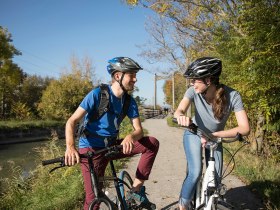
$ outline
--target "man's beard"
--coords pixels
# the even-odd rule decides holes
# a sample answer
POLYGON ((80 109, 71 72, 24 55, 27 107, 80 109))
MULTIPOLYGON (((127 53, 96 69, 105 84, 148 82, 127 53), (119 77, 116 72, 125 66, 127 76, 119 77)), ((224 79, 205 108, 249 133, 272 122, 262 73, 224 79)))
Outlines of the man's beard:
POLYGON ((134 90, 134 84, 129 84, 125 86, 124 86, 127 91, 131 91, 134 90))

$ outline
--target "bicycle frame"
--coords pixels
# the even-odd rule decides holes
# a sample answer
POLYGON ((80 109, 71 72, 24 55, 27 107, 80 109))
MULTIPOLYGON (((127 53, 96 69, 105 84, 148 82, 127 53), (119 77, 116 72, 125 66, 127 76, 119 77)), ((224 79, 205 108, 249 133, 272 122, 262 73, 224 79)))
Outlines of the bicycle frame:
POLYGON ((199 209, 204 206, 204 208, 202 209, 209 210, 210 210, 214 198, 220 196, 216 194, 217 183, 217 179, 216 175, 217 175, 215 168, 215 165, 214 152, 219 144, 216 142, 210 142, 206 145, 209 147, 210 152, 210 156, 208 162, 208 167, 207 167, 203 177, 203 180, 199 180, 197 184, 196 190, 195 205, 195 209, 199 209))
MULTIPOLYGON (((92 201, 89 206, 90 210, 96 203, 102 199, 104 200, 104 199, 110 202, 113 209, 113 203, 108 197, 99 187, 99 182, 103 182, 107 180, 113 180, 119 204, 120 204, 121 210, 128 210, 128 209, 125 204, 120 191, 120 185, 126 185, 130 189, 130 185, 123 180, 117 177, 117 175, 114 164, 112 159, 109 161, 112 174, 112 177, 104 177, 104 179, 100 180, 100 179, 97 175, 94 170, 94 165, 92 161, 93 156, 102 152, 107 152, 104 156, 109 155, 107 156, 114 155, 114 153, 122 147, 120 146, 114 146, 116 147, 107 148, 99 150, 95 152, 90 151, 85 154, 80 154, 80 157, 83 158, 87 159, 89 165, 90 177, 91 175, 92 190, 94 193, 95 197, 92 201)), ((60 157, 54 159, 42 161, 42 164, 45 165, 56 163, 60 163, 60 165, 49 171, 52 172, 57 169, 66 166, 64 162, 64 157, 60 157)))
MULTIPOLYGON (((117 175, 113 161, 114 160, 111 160, 109 161, 112 174, 112 177, 104 177, 104 180, 102 180, 103 182, 107 180, 113 180, 119 204, 120 204, 121 210, 128 210, 127 206, 124 202, 121 195, 120 188, 120 184, 123 184, 129 187, 129 184, 122 180, 117 177, 117 175)), ((95 155, 91 152, 88 152, 87 158, 89 165, 90 175, 91 173, 92 190, 96 196, 95 195, 95 199, 91 202, 93 203, 101 197, 105 197, 106 199, 110 200, 106 194, 102 193, 100 192, 102 192, 99 188, 99 178, 96 174, 94 170, 94 166, 92 160, 91 162, 91 158, 95 155)), ((100 153, 100 151, 98 151, 94 154, 100 153)))

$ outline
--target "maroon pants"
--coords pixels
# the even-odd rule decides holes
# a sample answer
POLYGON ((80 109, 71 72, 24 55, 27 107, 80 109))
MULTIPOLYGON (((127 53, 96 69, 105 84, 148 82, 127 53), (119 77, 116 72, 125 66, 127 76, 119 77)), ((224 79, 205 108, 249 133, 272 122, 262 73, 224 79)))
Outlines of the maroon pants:
MULTIPOLYGON (((125 154, 121 153, 117 155, 114 159, 119 159, 132 156, 138 154, 142 154, 139 161, 135 177, 142 180, 148 180, 153 164, 159 148, 159 141, 153 137, 146 136, 134 143, 134 147, 131 154, 125 154)), ((84 210, 88 210, 90 202, 95 198, 95 196, 92 190, 90 174, 88 167, 87 159, 82 159, 81 164, 82 172, 84 180, 84 185, 86 196, 84 206, 84 210)), ((103 177, 105 172, 106 167, 110 159, 104 156, 104 154, 99 154, 93 158, 94 169, 98 177, 103 177)), ((95 148, 79 148, 79 153, 83 154, 89 151, 95 151, 95 148)), ((121 141, 118 141, 117 144, 121 144, 121 141)))

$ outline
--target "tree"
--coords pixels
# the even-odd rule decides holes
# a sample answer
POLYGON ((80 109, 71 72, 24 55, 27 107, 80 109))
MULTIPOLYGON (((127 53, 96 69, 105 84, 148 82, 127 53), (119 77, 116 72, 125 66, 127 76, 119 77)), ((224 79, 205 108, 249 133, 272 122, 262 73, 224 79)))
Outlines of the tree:
POLYGON ((40 114, 43 118, 48 119, 65 120, 70 117, 72 113, 76 110, 82 100, 89 91, 94 87, 98 85, 99 81, 95 80, 94 82, 94 71, 90 59, 86 58, 81 62, 76 58, 74 56, 71 60, 71 72, 62 74, 60 78, 56 80, 51 81, 48 87, 43 93, 42 99, 39 105, 38 109, 40 114))
POLYGON ((33 117, 39 117, 38 112, 38 105, 41 99, 43 92, 47 87, 53 79, 53 78, 46 77, 44 78, 40 76, 34 75, 27 75, 24 79, 20 88, 19 101, 21 109, 24 107, 29 110, 32 114, 28 114, 28 118, 33 117))
POLYGON ((1 119, 5 119, 11 117, 12 115, 11 111, 13 106, 18 100, 19 93, 20 91, 20 87, 24 77, 26 76, 22 70, 15 64, 10 60, 5 60, 5 61, 1 68, 0 69, 0 94, 1 108, 0 106, 1 114, 1 119))
MULTIPOLYGON (((0 64, 4 65, 2 64, 4 64, 6 60, 8 60, 12 59, 14 55, 18 55, 22 54, 10 43, 14 40, 12 40, 12 35, 7 31, 9 30, 5 29, 1 26, 0 27, 0 64)), ((0 66, 1 68, 1 65, 0 66)))
POLYGON ((11 111, 12 107, 16 102, 20 86, 23 79, 25 75, 21 69, 17 65, 12 62, 13 55, 18 55, 22 54, 10 43, 12 42, 11 35, 8 31, 0 26, 0 105, 1 103, 0 109, 1 119, 7 118, 11 116, 11 111))
MULTIPOLYGON (((148 45, 149 47, 141 53, 154 62, 159 62, 166 60, 179 70, 185 68, 188 63, 198 57, 206 55, 217 56, 221 58, 223 62, 223 70, 221 82, 228 84, 240 91, 249 115, 252 129, 252 133, 255 133, 254 137, 260 142, 264 142, 265 134, 268 139, 274 139, 270 144, 276 151, 280 148, 279 135, 279 106, 280 102, 279 87, 280 39, 279 34, 280 28, 280 2, 276 0, 232 0, 228 1, 218 0, 191 0, 187 1, 179 0, 172 1, 166 0, 152 0, 130 1, 125 1, 132 6, 139 5, 153 10, 160 15, 158 20, 148 21, 148 31, 151 35, 153 43, 148 45)), ((258 143, 258 151, 262 150, 262 143, 258 143)))
MULTIPOLYGON (((279 137, 280 123, 279 119, 280 113, 280 98, 279 94, 280 88, 279 80, 280 64, 280 39, 279 35, 280 25, 280 5, 279 1, 253 0, 242 1, 238 18, 238 23, 239 31, 242 31, 243 36, 239 36, 235 29, 229 28, 226 31, 224 27, 219 29, 220 34, 217 38, 217 42, 216 50, 220 52, 229 67, 225 69, 227 77, 225 78, 227 82, 238 89, 242 93, 245 103, 249 109, 249 114, 254 132, 255 145, 258 152, 262 152, 265 143, 266 149, 268 144, 274 147, 276 153, 280 146, 279 137), (267 141, 263 141, 266 135, 267 141)), ((271 155, 271 148, 265 152, 271 155)))
MULTIPOLYGON (((175 107, 177 107, 182 99, 187 88, 186 81, 186 80, 180 72, 175 72, 174 75, 174 90, 175 88, 174 97, 175 107)), ((165 81, 163 89, 164 89, 165 96, 165 100, 167 104, 173 104, 173 88, 172 79, 165 81)))

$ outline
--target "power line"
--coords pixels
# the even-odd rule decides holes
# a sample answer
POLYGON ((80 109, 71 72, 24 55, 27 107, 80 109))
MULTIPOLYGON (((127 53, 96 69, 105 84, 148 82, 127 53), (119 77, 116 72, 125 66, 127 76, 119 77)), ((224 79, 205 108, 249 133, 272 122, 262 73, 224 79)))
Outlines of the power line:
POLYGON ((38 59, 50 64, 59 68, 60 68, 60 66, 54 63, 53 62, 39 56, 33 54, 25 50, 20 50, 24 52, 25 52, 25 53, 30 55, 38 59))
MULTIPOLYGON (((39 74, 42 74, 42 72, 50 73, 51 72, 56 74, 60 74, 61 73, 52 69, 46 69, 46 68, 33 63, 34 62, 31 62, 21 58, 16 58, 16 60, 19 60, 24 63, 27 64, 34 66, 39 69, 37 70, 32 70, 32 72, 35 72, 39 74), (43 70, 44 69, 46 70, 43 70)), ((26 70, 26 68, 22 67, 24 71, 25 70, 26 70)), ((27 69, 31 69, 28 67, 27 69)))

